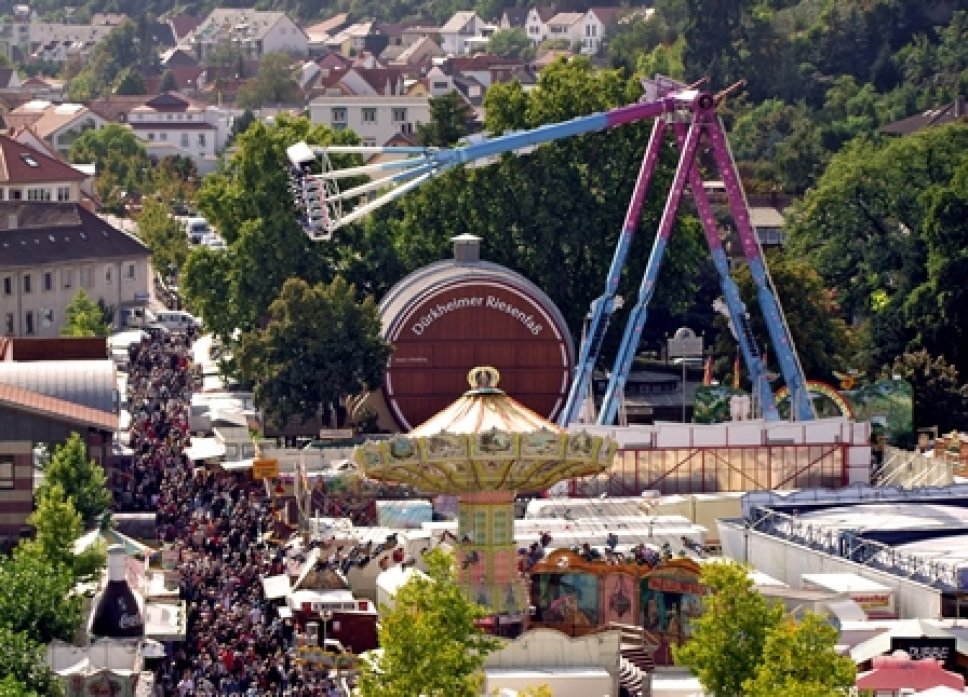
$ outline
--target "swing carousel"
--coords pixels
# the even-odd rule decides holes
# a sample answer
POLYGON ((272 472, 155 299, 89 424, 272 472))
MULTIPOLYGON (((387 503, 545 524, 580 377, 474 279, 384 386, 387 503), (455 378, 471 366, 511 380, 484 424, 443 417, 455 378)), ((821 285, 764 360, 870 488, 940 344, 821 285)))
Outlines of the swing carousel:
POLYGON ((498 388, 500 373, 493 367, 477 367, 468 372, 469 390, 455 402, 407 434, 358 446, 353 458, 369 479, 408 485, 425 494, 457 496, 458 500, 458 581, 468 596, 497 615, 521 616, 528 605, 527 587, 517 567, 517 552, 514 536, 514 501, 517 494, 543 492, 562 480, 601 473, 610 467, 618 445, 611 439, 582 432, 570 433, 525 407, 498 388))

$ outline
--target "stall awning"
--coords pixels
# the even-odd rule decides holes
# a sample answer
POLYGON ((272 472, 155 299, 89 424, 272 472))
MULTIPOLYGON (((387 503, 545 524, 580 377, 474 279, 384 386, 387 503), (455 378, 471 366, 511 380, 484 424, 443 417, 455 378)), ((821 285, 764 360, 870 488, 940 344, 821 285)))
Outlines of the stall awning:
POLYGON ((291 591, 291 584, 288 575, 283 574, 263 578, 262 582, 265 598, 271 600, 285 598, 291 591))
POLYGON ((215 438, 208 438, 192 437, 190 445, 183 453, 192 461, 200 461, 220 458, 224 456, 226 451, 224 444, 215 438))

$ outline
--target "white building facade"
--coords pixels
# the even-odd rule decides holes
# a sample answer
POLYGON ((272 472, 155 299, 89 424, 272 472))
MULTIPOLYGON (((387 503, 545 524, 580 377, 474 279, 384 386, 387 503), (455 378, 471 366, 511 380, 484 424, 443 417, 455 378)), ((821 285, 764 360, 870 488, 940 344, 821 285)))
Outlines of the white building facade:
POLYGON ((414 133, 418 124, 427 123, 430 119, 429 99, 425 96, 339 95, 317 97, 309 103, 310 120, 314 123, 323 124, 336 130, 349 129, 358 134, 366 145, 382 145, 398 134, 410 135, 414 133))

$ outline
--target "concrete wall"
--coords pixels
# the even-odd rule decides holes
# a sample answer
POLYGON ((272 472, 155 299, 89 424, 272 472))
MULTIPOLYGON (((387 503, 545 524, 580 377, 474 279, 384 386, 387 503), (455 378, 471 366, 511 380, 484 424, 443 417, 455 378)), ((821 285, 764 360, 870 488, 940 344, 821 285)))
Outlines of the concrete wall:
POLYGON ((742 520, 718 520, 719 537, 724 556, 749 564, 758 570, 784 582, 794 588, 802 587, 801 579, 803 574, 816 573, 853 573, 889 587, 894 593, 897 611, 899 619, 921 618, 941 618, 941 592, 935 588, 860 564, 824 553, 786 540, 748 529, 742 520))

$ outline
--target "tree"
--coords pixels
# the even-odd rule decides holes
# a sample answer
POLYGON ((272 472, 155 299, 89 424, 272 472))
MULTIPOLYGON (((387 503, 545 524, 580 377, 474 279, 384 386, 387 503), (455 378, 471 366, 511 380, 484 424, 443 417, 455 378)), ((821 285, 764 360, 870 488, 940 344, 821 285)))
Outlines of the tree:
POLYGON ((171 69, 167 69, 162 73, 159 90, 162 93, 173 91, 177 91, 179 88, 177 77, 171 69))
POLYGON ((77 337, 108 336, 111 332, 111 319, 105 316, 102 306, 91 298, 83 289, 79 289, 65 311, 65 322, 61 329, 61 335, 77 337))
MULTIPOLYGON (((293 276, 312 284, 333 279, 333 269, 344 267, 343 255, 350 260, 358 253, 354 249, 341 249, 339 232, 331 243, 313 242, 301 229, 289 189, 289 164, 285 148, 302 140, 318 145, 359 143, 356 135, 349 131, 332 131, 323 126, 314 126, 306 119, 279 115, 271 126, 257 122, 237 138, 235 149, 221 171, 206 176, 196 196, 198 208, 226 241, 227 249, 215 251, 207 248, 195 248, 186 263, 181 284, 190 305, 216 335, 230 345, 235 329, 250 331, 263 324, 268 307, 279 294, 285 281, 293 276)), ((360 164, 359 158, 342 156, 333 158, 336 166, 360 164)))
POLYGON ((140 71, 136 69, 128 68, 120 73, 115 83, 114 93, 118 95, 146 95, 148 90, 146 81, 140 71))
POLYGON ((237 98, 238 106, 248 109, 256 109, 268 104, 291 104, 302 101, 302 92, 297 79, 297 67, 291 55, 283 52, 267 53, 261 60, 256 76, 247 82, 240 88, 237 98))
POLYGON ((480 694, 481 670, 488 654, 501 646, 500 640, 480 632, 474 622, 488 614, 486 610, 470 601, 456 582, 453 557, 440 550, 433 550, 425 556, 428 568, 427 578, 415 574, 397 593, 393 609, 381 614, 379 636, 382 653, 371 662, 362 661, 359 687, 362 697, 411 697, 418 694, 427 697, 475 697, 480 694))
POLYGON ((754 678, 762 659, 769 634, 783 619, 783 605, 769 603, 766 598, 756 591, 745 566, 732 562, 703 565, 699 581, 708 588, 708 593, 703 599, 702 614, 696 621, 692 635, 687 643, 673 649, 676 663, 687 667, 698 676, 705 690, 714 693, 719 697, 738 697, 743 694, 743 683, 754 678))
POLYGON ((918 339, 920 315, 926 297, 914 291, 928 279, 927 214, 933 198, 925 194, 935 186, 949 186, 968 149, 968 126, 960 124, 930 129, 903 138, 886 140, 859 137, 834 156, 816 186, 788 214, 788 246, 790 253, 808 260, 837 294, 837 301, 851 323, 868 321, 870 334, 878 339, 870 348, 872 365, 886 365, 918 339))
POLYGON ((188 257, 190 250, 187 235, 178 221, 172 218, 167 205, 157 198, 149 197, 144 199, 142 209, 137 219, 139 237, 152 252, 152 262, 155 269, 163 274, 167 273, 170 268, 180 270, 188 257))
POLYGON ((523 28, 518 27, 495 32, 488 41, 488 52, 499 56, 517 58, 532 58, 534 53, 532 43, 523 28))
POLYGON ((255 383, 255 398, 270 422, 283 426, 293 415, 308 419, 342 404, 346 397, 373 389, 380 385, 391 347, 380 337, 380 321, 375 302, 370 296, 358 303, 355 289, 338 276, 332 283, 312 286, 300 279, 292 278, 285 283, 279 296, 269 308, 270 319, 267 328, 245 333, 238 354, 238 363, 242 377, 255 383))
POLYGON ((417 129, 418 140, 424 145, 443 147, 451 146, 468 133, 468 125, 473 115, 473 109, 456 90, 429 99, 430 115, 430 122, 423 124, 418 124, 417 129))
POLYGON ((12 555, 0 560, 0 583, 5 590, 0 596, 0 626, 13 632, 22 632, 32 641, 46 644, 56 639, 72 641, 81 621, 82 597, 74 591, 75 579, 72 570, 65 565, 53 563, 44 557, 39 545, 21 544, 14 551, 12 555))
POLYGON ((937 426, 940 433, 954 429, 963 430, 968 429, 968 387, 961 385, 958 370, 941 356, 933 356, 924 349, 898 355, 892 363, 882 371, 882 378, 897 376, 911 384, 913 393, 912 423, 916 427, 937 426))
POLYGON ((754 676, 745 683, 743 693, 745 697, 773 697, 777 695, 811 697, 843 697, 849 694, 856 680, 856 667, 850 656, 839 656, 834 649, 840 633, 823 617, 813 612, 806 612, 799 622, 790 617, 786 618, 769 632, 764 646, 762 659, 756 669, 754 676))
POLYGON ((916 289, 907 302, 907 319, 916 332, 915 345, 923 346, 932 354, 945 356, 962 375, 968 373, 968 295, 965 289, 965 280, 968 276, 968 156, 965 156, 949 185, 939 185, 925 194, 928 204, 924 220, 923 235, 927 249, 926 278, 916 289))
POLYGON ((70 147, 69 158, 72 163, 96 163, 98 174, 96 189, 105 207, 118 214, 123 214, 124 204, 129 196, 142 194, 150 181, 151 165, 144 146, 126 125, 111 123, 99 129, 85 130, 70 147))
POLYGON ((44 647, 35 641, 30 640, 23 632, 15 632, 0 624, 0 675, 5 676, 0 683, 0 697, 60 697, 64 694, 59 681, 47 664, 44 647))
POLYGON ((49 462, 44 469, 44 480, 37 491, 38 497, 42 499, 51 495, 54 487, 60 487, 64 495, 73 501, 74 507, 80 515, 85 529, 91 528, 95 523, 100 523, 103 515, 109 511, 111 503, 111 492, 107 489, 104 468, 88 456, 85 443, 75 431, 66 442, 56 447, 49 462))
MULTIPOLYGON (((767 257, 771 277, 805 375, 817 379, 830 380, 834 370, 859 367, 856 358, 854 338, 840 313, 834 294, 825 288, 820 274, 808 263, 781 253, 770 253, 767 257)), ((760 347, 768 344, 768 334, 756 298, 756 291, 749 267, 744 265, 734 276, 751 316, 751 325, 760 347)), ((736 339, 728 332, 722 332, 717 343, 717 355, 732 356, 735 352, 736 339)))
POLYGON ((35 530, 34 540, 20 542, 21 545, 35 545, 41 557, 56 565, 65 566, 72 569, 75 579, 79 581, 92 580, 96 573, 102 569, 106 561, 105 549, 98 545, 94 545, 78 554, 74 550, 74 544, 84 531, 81 516, 77 513, 72 499, 68 498, 60 484, 55 484, 45 491, 45 495, 38 497, 37 507, 28 520, 35 530))

